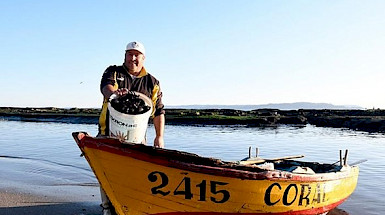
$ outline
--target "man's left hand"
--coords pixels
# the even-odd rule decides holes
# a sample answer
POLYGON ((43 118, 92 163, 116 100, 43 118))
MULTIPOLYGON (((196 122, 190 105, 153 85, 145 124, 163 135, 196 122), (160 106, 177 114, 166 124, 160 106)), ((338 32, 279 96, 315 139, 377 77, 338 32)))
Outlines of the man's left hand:
POLYGON ((155 136, 154 143, 154 147, 159 148, 164 148, 164 141, 163 137, 159 136, 157 136, 156 138, 155 136))

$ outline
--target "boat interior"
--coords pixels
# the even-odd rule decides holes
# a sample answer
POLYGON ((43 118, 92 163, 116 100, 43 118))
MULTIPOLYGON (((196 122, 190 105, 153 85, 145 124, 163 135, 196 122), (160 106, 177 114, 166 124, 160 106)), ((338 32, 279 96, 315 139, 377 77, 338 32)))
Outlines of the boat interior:
POLYGON ((332 164, 327 164, 316 162, 308 162, 291 159, 294 158, 301 158, 305 156, 288 156, 280 158, 266 159, 256 157, 250 158, 245 161, 244 159, 240 161, 225 161, 220 159, 209 157, 203 157, 196 154, 182 151, 167 149, 156 148, 151 146, 147 146, 142 144, 132 144, 124 143, 119 146, 121 147, 139 151, 148 154, 152 156, 171 161, 176 161, 180 163, 189 163, 197 165, 216 167, 227 168, 255 172, 262 172, 270 170, 275 170, 286 171, 295 173, 310 174, 334 172, 339 171, 343 167, 339 165, 339 161, 332 164))
POLYGON ((340 171, 343 166, 340 161, 338 161, 332 164, 327 164, 315 162, 306 162, 292 159, 295 158, 301 158, 305 156, 288 156, 280 158, 269 159, 249 156, 250 157, 237 161, 224 161, 220 159, 208 157, 203 157, 196 154, 177 150, 158 148, 151 146, 140 144, 134 144, 125 142, 115 138, 97 137, 93 137, 81 132, 75 132, 73 135, 77 141, 81 142, 84 136, 86 142, 96 143, 99 145, 104 144, 122 151, 132 150, 142 154, 149 155, 153 158, 186 164, 192 164, 202 166, 216 167, 240 170, 254 172, 262 172, 275 170, 306 174, 311 174, 335 172, 340 171))

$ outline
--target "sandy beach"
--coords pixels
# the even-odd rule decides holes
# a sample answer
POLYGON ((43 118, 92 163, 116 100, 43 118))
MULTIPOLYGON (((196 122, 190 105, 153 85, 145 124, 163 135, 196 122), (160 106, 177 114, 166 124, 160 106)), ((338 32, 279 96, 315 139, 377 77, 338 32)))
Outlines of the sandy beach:
POLYGON ((95 200, 94 195, 90 200, 92 201, 76 201, 72 202, 67 200, 67 199, 56 197, 44 195, 38 195, 18 192, 13 190, 12 191, 6 190, 0 190, 0 215, 21 215, 25 214, 32 215, 97 215, 102 214, 99 202, 95 200))

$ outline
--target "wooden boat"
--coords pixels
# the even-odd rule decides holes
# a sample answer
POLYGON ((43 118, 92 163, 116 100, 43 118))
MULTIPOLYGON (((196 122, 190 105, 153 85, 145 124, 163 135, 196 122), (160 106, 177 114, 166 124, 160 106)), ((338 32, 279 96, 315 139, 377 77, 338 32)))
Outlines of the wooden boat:
POLYGON ((248 160, 237 162, 226 162, 218 159, 203 157, 194 154, 173 150, 155 148, 139 144, 124 143, 118 139, 103 137, 92 137, 83 132, 74 132, 73 136, 96 176, 102 187, 109 197, 118 214, 142 215, 146 214, 169 215, 185 214, 189 215, 240 214, 247 214, 304 215, 325 214, 346 200, 352 193, 356 187, 359 170, 358 166, 349 166, 342 157, 340 164, 323 164, 315 162, 304 162, 293 160, 289 158, 248 160))

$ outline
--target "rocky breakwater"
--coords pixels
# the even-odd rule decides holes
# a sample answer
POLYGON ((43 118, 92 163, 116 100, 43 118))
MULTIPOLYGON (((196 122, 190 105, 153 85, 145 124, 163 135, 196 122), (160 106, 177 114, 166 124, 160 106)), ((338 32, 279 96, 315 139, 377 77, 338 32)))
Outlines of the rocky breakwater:
MULTIPOLYGON (((247 111, 228 109, 166 109, 166 123, 176 125, 193 125, 197 126, 212 125, 237 125, 253 127, 275 127, 280 125, 303 126, 309 124, 321 127, 326 127, 345 128, 362 131, 385 133, 385 110, 376 109, 364 110, 331 110, 327 109, 323 110, 304 109, 296 110, 260 109, 247 111)), ((50 107, 48 108, 26 108, 0 107, 0 119, 25 121, 48 122, 58 122, 82 124, 97 124, 100 111, 100 109, 86 108, 71 108, 67 109, 50 107)))
POLYGON ((166 116, 168 124, 191 125, 243 125, 253 127, 272 127, 284 124, 291 125, 303 126, 307 124, 307 119, 303 115, 299 115, 297 111, 282 111, 274 109, 262 109, 247 111, 228 109, 166 109, 166 116))
POLYGON ((100 109, 88 108, 58 108, 54 107, 32 108, 4 107, 0 107, 0 119, 15 121, 41 122, 56 122, 78 124, 97 124, 100 113, 100 109))
POLYGON ((172 109, 167 111, 167 121, 171 124, 184 124, 189 125, 193 124, 198 125, 240 125, 260 127, 272 127, 280 125, 305 126, 307 124, 323 127, 348 128, 349 129, 370 132, 378 132, 385 133, 385 110, 376 109, 364 110, 331 110, 327 109, 323 110, 304 109, 294 110, 260 109, 250 111, 246 111, 227 109, 206 109, 202 110, 190 109, 172 109))
POLYGON ((307 118, 308 123, 317 126, 324 127, 347 128, 355 130, 370 132, 376 132, 385 133, 385 110, 377 109, 371 109, 367 110, 303 110, 302 115, 307 118))

